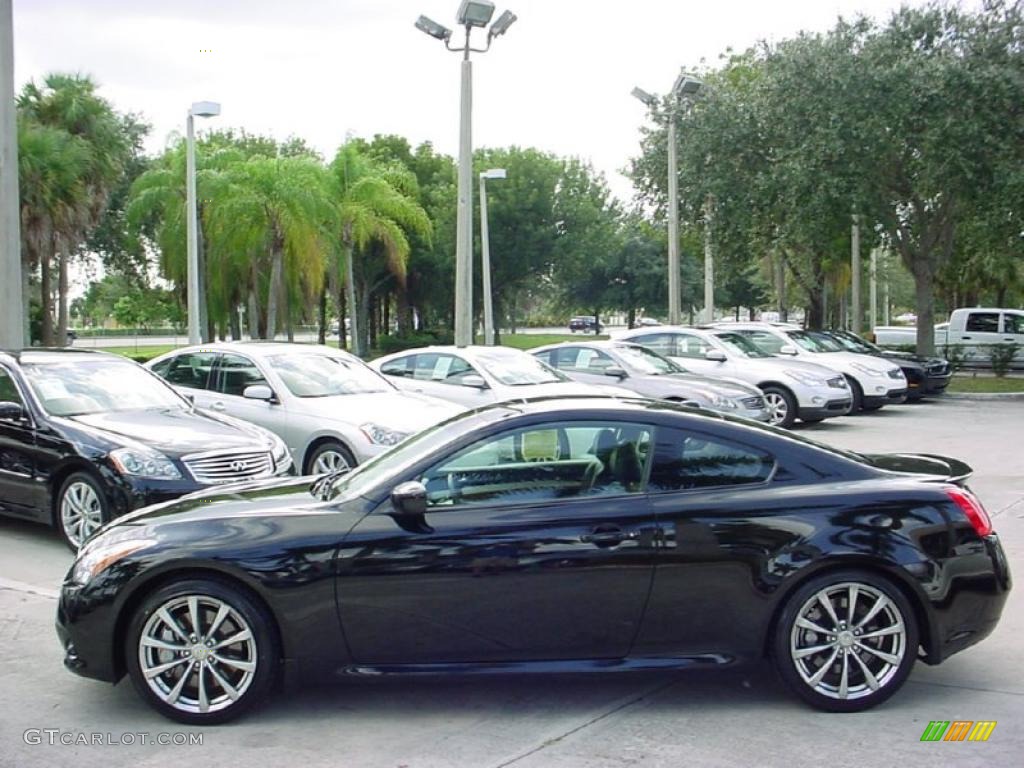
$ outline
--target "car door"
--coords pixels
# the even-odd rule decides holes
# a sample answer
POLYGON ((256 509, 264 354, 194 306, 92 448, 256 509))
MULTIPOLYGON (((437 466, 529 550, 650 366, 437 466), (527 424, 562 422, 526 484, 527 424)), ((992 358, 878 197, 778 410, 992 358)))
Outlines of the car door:
POLYGON ((24 409, 24 418, 14 419, 0 418, 0 510, 10 513, 35 517, 37 511, 43 507, 43 490, 36 481, 37 471, 36 463, 38 451, 33 421, 27 410, 25 399, 11 371, 0 364, 0 402, 18 404, 24 409))
POLYGON ((1024 362, 1024 314, 1012 312, 1004 312, 1002 315, 1002 333, 1001 337, 1002 343, 1009 343, 1016 344, 1017 348, 1014 355, 1014 362, 1018 365, 1024 362))
POLYGON ((420 480, 427 489, 428 506, 420 524, 412 525, 392 513, 389 500, 361 520, 345 540, 339 556, 337 598, 344 631, 354 660, 363 664, 505 661, 620 658, 628 653, 641 620, 659 544, 658 526, 642 488, 652 428, 623 422, 569 421, 503 430, 415 471, 406 480, 420 480))
POLYGON ((1000 325, 1001 318, 999 312, 979 311, 970 311, 966 317, 964 330, 958 341, 964 345, 964 351, 970 354, 969 359, 974 362, 988 362, 990 346, 1001 342, 1000 325))
POLYGON ((247 398, 242 395, 248 387, 258 385, 271 386, 265 374, 254 360, 245 355, 225 352, 220 355, 216 363, 215 376, 210 410, 223 413, 262 426, 287 440, 287 411, 276 398, 271 401, 247 398))
POLYGON ((495 400, 493 389, 467 385, 467 377, 477 377, 481 380, 485 380, 481 373, 464 358, 454 354, 438 352, 422 352, 416 354, 411 362, 410 373, 403 383, 412 391, 440 398, 471 408, 489 404, 495 400))
POLYGON ((214 382, 213 373, 217 353, 212 351, 191 351, 163 359, 151 367, 154 372, 185 395, 191 397, 197 407, 209 409, 216 398, 212 391, 214 382))

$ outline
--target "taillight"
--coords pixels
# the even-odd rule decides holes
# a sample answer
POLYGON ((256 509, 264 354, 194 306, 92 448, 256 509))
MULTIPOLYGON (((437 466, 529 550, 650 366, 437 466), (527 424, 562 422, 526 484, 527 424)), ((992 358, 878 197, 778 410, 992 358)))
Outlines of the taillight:
POLYGON ((961 509, 979 536, 986 536, 994 532, 990 517, 978 499, 971 493, 965 489, 956 487, 946 489, 947 496, 961 509))

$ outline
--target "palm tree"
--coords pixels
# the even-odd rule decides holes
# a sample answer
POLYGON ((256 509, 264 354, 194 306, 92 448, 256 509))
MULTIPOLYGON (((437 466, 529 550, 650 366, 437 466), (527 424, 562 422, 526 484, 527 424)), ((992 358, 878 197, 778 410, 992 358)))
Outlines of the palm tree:
POLYGON ((403 291, 410 248, 406 232, 416 232, 429 240, 432 230, 430 220, 423 208, 416 201, 416 178, 406 170, 392 165, 380 165, 365 156, 356 143, 348 142, 340 147, 330 167, 333 195, 337 209, 337 222, 340 228, 341 258, 331 276, 345 269, 346 303, 349 309, 353 351, 357 354, 365 354, 368 346, 368 324, 370 295, 377 286, 372 283, 375 256, 379 254, 387 274, 394 276, 403 291))

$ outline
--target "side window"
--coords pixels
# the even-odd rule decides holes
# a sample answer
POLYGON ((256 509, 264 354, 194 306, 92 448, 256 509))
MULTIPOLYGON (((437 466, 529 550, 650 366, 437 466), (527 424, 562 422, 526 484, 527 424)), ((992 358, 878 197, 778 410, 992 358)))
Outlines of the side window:
POLYGON ((774 466, 773 458, 759 450, 704 435, 677 429, 659 428, 649 483, 650 492, 664 492, 760 483, 765 481, 771 476, 774 466))
POLYGON ((552 355, 554 366, 560 369, 600 375, 608 368, 616 366, 614 360, 606 354, 598 350, 584 347, 570 347, 554 350, 552 355))
POLYGON ((1020 315, 1005 313, 1003 314, 1004 330, 1004 334, 1024 334, 1024 315, 1020 315))
POLYGON ((415 361, 411 376, 417 380, 454 385, 462 385, 462 380, 465 376, 476 372, 466 361, 459 357, 447 354, 431 353, 424 353, 415 355, 415 361))
POLYGON ((763 352, 770 354, 779 354, 780 350, 785 344, 781 339, 774 335, 763 331, 753 330, 740 330, 738 332, 750 340, 759 349, 763 352))
POLYGON ((662 333, 646 334, 639 336, 631 337, 628 341, 639 344, 663 355, 668 356, 677 356, 675 340, 672 334, 662 333))
POLYGON ((242 396, 247 387, 255 385, 267 385, 268 383, 259 370, 251 360, 243 356, 232 354, 223 354, 219 364, 218 391, 227 395, 242 396))
POLYGON ((676 341, 678 349, 677 356, 703 359, 706 352, 712 347, 701 338, 688 334, 677 334, 676 341))
POLYGON ((404 377, 411 374, 410 365, 415 356, 404 356, 389 361, 381 365, 381 373, 388 376, 404 377))
POLYGON ((965 329, 968 332, 975 332, 998 333, 999 329, 999 313, 994 313, 973 312, 968 314, 965 329))
POLYGON ((24 406, 24 402, 12 377, 6 369, 0 367, 0 402, 9 402, 18 404, 24 406))
POLYGON ((212 383, 211 374, 217 354, 213 352, 195 352, 183 354, 163 361, 153 367, 154 372, 173 385, 196 389, 209 389, 212 383))
POLYGON ((576 422, 550 424, 511 431, 485 439, 455 454, 426 472, 421 479, 428 491, 428 505, 434 512, 460 505, 533 502, 568 498, 639 493, 643 486, 644 469, 650 449, 651 429, 645 426, 619 423, 576 422))

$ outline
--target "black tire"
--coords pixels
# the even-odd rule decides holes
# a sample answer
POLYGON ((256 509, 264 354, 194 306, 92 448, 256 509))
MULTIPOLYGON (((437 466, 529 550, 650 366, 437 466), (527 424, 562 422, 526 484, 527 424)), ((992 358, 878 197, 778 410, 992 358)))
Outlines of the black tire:
MULTIPOLYGON (((305 475, 322 474, 326 471, 333 471, 329 468, 316 469, 317 462, 328 454, 333 454, 337 456, 340 462, 344 462, 350 468, 357 467, 357 462, 350 450, 340 442, 335 440, 328 440, 317 445, 308 455, 303 470, 305 475)), ((337 468, 341 468, 340 463, 337 468)))
POLYGON ((129 675, 136 690, 147 703, 164 716, 179 722, 196 725, 217 724, 236 718, 262 701, 274 685, 280 665, 280 655, 272 618, 261 605, 240 588, 216 579, 189 579, 167 585, 148 595, 131 618, 125 638, 124 656, 129 675), (203 632, 215 621, 217 605, 227 605, 230 610, 205 644, 203 632), (142 665, 151 670, 156 666, 169 664, 180 657, 181 661, 147 681, 142 665), (189 640, 176 636, 161 616, 161 610, 174 618, 180 631, 187 633, 189 640), (157 642, 183 646, 180 652, 141 644, 144 635, 157 642), (200 631, 196 632, 190 621, 192 597, 196 600, 200 631), (244 635, 247 628, 251 637, 226 646, 217 646, 218 642, 244 635), (206 694, 208 711, 202 711, 201 689, 206 694), (251 671, 240 669, 232 664, 252 664, 251 671), (217 678, 232 686, 233 698, 217 678))
POLYGON ((859 383, 849 375, 845 376, 851 392, 851 407, 849 413, 851 415, 858 413, 863 409, 863 391, 859 383))
POLYGON ((886 578, 861 570, 842 570, 814 578, 796 590, 787 600, 776 623, 771 640, 772 657, 777 671, 789 689, 810 705, 825 711, 848 712, 865 710, 884 702, 904 684, 917 657, 919 638, 916 616, 903 592, 886 578), (835 614, 835 622, 818 597, 825 595, 835 614), (825 633, 795 623, 801 618, 822 629, 825 633), (849 622, 850 595, 854 597, 853 622, 849 622), (819 648, 823 650, 797 657, 799 651, 819 648), (842 697, 844 668, 847 681, 846 698, 842 697), (890 630, 888 634, 873 635, 881 630, 890 630))
POLYGON ((784 387, 773 385, 769 385, 762 388, 766 402, 769 406, 769 411, 773 416, 769 423, 784 428, 790 428, 797 418, 798 410, 797 401, 790 391, 784 387), (782 418, 776 419, 775 414, 783 413, 782 418))
POLYGON ((73 552, 77 552, 83 542, 96 530, 111 519, 110 504, 102 483, 91 474, 85 471, 76 471, 67 477, 61 485, 54 501, 53 518, 54 524, 64 542, 73 552), (73 519, 75 515, 83 524, 76 526, 73 519))

